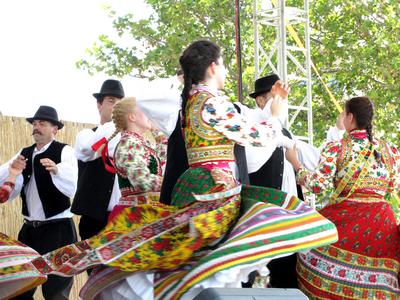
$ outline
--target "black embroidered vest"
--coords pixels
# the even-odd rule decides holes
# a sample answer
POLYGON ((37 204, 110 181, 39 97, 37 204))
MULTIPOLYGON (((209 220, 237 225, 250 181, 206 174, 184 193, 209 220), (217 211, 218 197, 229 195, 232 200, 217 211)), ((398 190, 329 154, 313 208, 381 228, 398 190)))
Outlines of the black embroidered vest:
POLYGON ((36 155, 32 165, 32 157, 36 144, 26 148, 22 149, 21 153, 27 160, 26 167, 22 173, 24 181, 23 182, 23 186, 21 191, 22 205, 22 214, 29 217, 29 214, 26 199, 26 195, 24 190, 26 185, 29 182, 33 169, 38 192, 46 218, 49 218, 58 214, 70 207, 70 199, 60 191, 57 188, 53 183, 50 174, 40 162, 40 159, 45 158, 49 158, 57 164, 61 162, 61 154, 63 149, 66 144, 60 143, 54 140, 50 145, 47 150, 42 153, 36 155))
MULTIPOLYGON (((78 160, 78 179, 77 190, 72 205, 71 212, 78 215, 82 215, 90 217, 100 221, 105 221, 108 215, 107 211, 111 196, 115 179, 115 174, 108 172, 105 168, 101 157, 100 157, 92 161, 85 162, 78 160)), ((92 130, 95 131, 96 127, 92 130)))

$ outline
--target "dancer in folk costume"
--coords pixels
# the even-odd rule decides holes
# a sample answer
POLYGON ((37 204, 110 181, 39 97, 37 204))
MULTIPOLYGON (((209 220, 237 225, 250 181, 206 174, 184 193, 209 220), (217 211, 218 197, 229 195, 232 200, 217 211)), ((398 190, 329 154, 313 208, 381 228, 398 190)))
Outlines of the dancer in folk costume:
POLYGON ((373 105, 368 97, 356 97, 347 101, 345 105, 344 123, 347 133, 342 140, 329 143, 322 151, 319 166, 315 171, 308 171, 301 166, 293 150, 287 151, 287 158, 297 171, 298 182, 317 194, 324 190, 331 188, 334 190, 328 204, 319 212, 336 224, 339 234, 339 240, 334 244, 314 249, 307 253, 300 254, 297 269, 301 288, 311 299, 399 299, 400 295, 399 279, 400 261, 400 239, 399 228, 394 212, 399 204, 391 199, 392 193, 397 195, 400 182, 400 155, 395 146, 382 140, 374 139, 372 135, 373 105))
MULTIPOLYGON (((249 273, 254 270, 266 271, 265 265, 271 258, 310 248, 318 244, 332 242, 336 237, 336 232, 334 227, 295 197, 272 189, 249 187, 239 193, 240 188, 234 176, 235 172, 233 146, 236 140, 242 144, 265 145, 270 142, 274 148, 278 139, 283 138, 275 132, 271 124, 257 126, 247 123, 236 111, 233 105, 217 91, 223 86, 225 72, 219 48, 209 41, 197 41, 187 48, 181 58, 181 65, 185 73, 185 87, 183 95, 184 134, 190 167, 179 180, 174 190, 172 204, 182 209, 194 208, 198 210, 209 206, 204 212, 191 218, 188 226, 183 227, 179 240, 188 235, 195 238, 189 249, 176 249, 176 253, 194 252, 185 254, 190 258, 183 265, 176 255, 173 263, 166 267, 160 262, 154 276, 154 294, 156 298, 191 298, 203 288, 210 286, 241 286, 241 281, 246 281, 249 273), (238 223, 239 205, 242 205, 242 215, 238 223), (168 271, 173 265, 181 267, 174 271, 168 271)), ((152 282, 142 278, 139 285, 133 281, 127 281, 114 287, 113 292, 117 291, 127 299, 132 299, 134 294, 127 291, 137 288, 142 293, 147 283, 147 290, 153 290, 152 282)), ((91 298, 98 294, 96 290, 105 289, 107 271, 103 271, 103 276, 93 277, 84 288, 81 295, 91 298)), ((168 248, 173 249, 174 243, 166 240, 160 240, 153 252, 163 253, 166 260, 171 253, 167 254, 168 248)), ((179 223, 184 225, 185 214, 181 214, 179 223)), ((117 273, 108 269, 110 279, 117 273)), ((281 86, 277 85, 273 88, 285 93, 281 86)), ((101 294, 110 296, 110 290, 101 294)))
MULTIPOLYGON (((117 289, 119 284, 134 290, 137 295, 166 299, 191 298, 207 286, 240 286, 250 272, 256 270, 265 271, 265 264, 273 258, 328 244, 337 240, 337 231, 332 223, 295 197, 273 189, 254 187, 243 187, 236 181, 233 148, 235 142, 264 146, 268 144, 292 146, 290 142, 274 129, 273 124, 253 125, 237 114, 233 106, 218 90, 224 87, 225 71, 219 47, 210 41, 196 41, 181 54, 180 62, 185 75, 185 86, 183 92, 183 128, 190 167, 180 178, 174 189, 171 206, 144 199, 140 200, 134 194, 136 183, 128 176, 132 169, 151 169, 151 157, 147 164, 125 168, 116 149, 115 162, 121 180, 129 187, 127 191, 128 206, 113 215, 105 229, 96 236, 42 256, 30 263, 41 274, 62 274, 66 276, 74 275, 91 266, 104 265, 111 267, 110 276, 93 276, 80 293, 83 299, 92 299, 108 288, 117 289), (129 286, 129 278, 121 283, 122 279, 141 272, 154 273, 154 280, 148 277, 129 286)), ((158 174, 153 174, 150 186, 156 191, 159 183, 158 174)), ((136 148, 128 146, 125 161, 133 158, 136 148)), ((276 85, 277 95, 287 93, 280 85, 276 85)), ((13 271, 0 269, 0 273, 13 271)))
MULTIPOLYGON (((52 107, 43 105, 39 107, 34 116, 26 119, 32 126, 32 135, 35 143, 22 149, 11 159, 0 167, 0 185, 9 173, 10 165, 18 164, 22 160, 26 160, 26 167, 17 177, 14 191, 8 199, 10 201, 20 193, 22 201, 22 213, 24 220, 22 227, 18 234, 18 240, 34 249, 39 253, 43 254, 73 243, 77 240, 74 224, 70 210, 70 198, 75 194, 78 171, 77 162, 72 147, 56 140, 57 133, 65 125, 59 120, 57 111, 52 107)), ((66 278, 55 275, 49 277, 47 281, 42 287, 42 294, 45 299, 68 299, 73 282, 72 278, 66 278)), ((35 292, 35 288, 21 295, 21 299, 32 298, 35 292)), ((20 279, 20 275, 15 275, 14 280, 20 279)), ((11 254, 8 261, 16 258, 11 254)), ((9 281, 10 277, 5 276, 5 281, 9 281)))
MULTIPOLYGON (((4 268, 10 265, 17 263, 29 262, 29 261, 38 257, 39 255, 37 252, 21 243, 1 233, 0 234, 0 268, 4 268)), ((32 277, 28 270, 26 272, 21 272, 17 281, 15 281, 13 276, 0 278, 5 284, 3 284, 0 290, 0 299, 8 299, 28 290, 46 281, 46 275, 32 277)), ((18 175, 20 175, 26 166, 26 160, 22 158, 20 159, 16 159, 8 168, 8 174, 2 186, 0 186, 0 203, 6 202, 15 191, 16 184, 21 186, 23 181, 16 183, 18 175)))

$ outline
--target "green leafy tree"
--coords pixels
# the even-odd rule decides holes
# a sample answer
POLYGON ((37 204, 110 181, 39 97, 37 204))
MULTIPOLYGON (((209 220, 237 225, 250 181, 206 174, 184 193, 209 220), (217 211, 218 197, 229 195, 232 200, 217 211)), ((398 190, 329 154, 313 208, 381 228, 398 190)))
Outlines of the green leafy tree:
MULTIPOLYGON (((368 0, 357 1, 347 0, 313 0, 310 5, 312 59, 324 80, 337 98, 342 101, 358 94, 366 94, 373 99, 376 109, 375 125, 380 129, 375 133, 384 134, 386 138, 400 144, 398 103, 399 99, 400 46, 400 7, 395 0, 372 1, 368 0)), ((202 38, 211 39, 222 47, 225 63, 229 71, 226 89, 228 95, 235 99, 237 92, 237 76, 234 27, 235 15, 234 1, 220 0, 181 0, 167 1, 145 0, 154 12, 149 18, 138 21, 138 16, 133 13, 118 15, 109 7, 108 12, 112 20, 112 25, 119 37, 115 38, 104 35, 87 51, 87 56, 77 63, 78 67, 91 73, 103 72, 120 77, 127 75, 150 78, 171 76, 177 71, 179 54, 192 41, 202 38)), ((254 57, 252 9, 253 0, 240 1, 242 45, 243 92, 245 96, 252 91, 254 80, 254 57)), ((323 141, 328 127, 334 124, 338 112, 314 73, 313 102, 315 140, 317 145, 323 141)), ((273 38, 270 32, 264 31, 262 43, 267 46, 273 38)), ((300 117, 292 127, 303 127, 306 123, 305 117, 300 117)), ((286 1, 288 6, 299 1, 286 1)), ((292 97, 298 97, 294 89, 292 97)), ((253 104, 248 97, 245 102, 253 104)))

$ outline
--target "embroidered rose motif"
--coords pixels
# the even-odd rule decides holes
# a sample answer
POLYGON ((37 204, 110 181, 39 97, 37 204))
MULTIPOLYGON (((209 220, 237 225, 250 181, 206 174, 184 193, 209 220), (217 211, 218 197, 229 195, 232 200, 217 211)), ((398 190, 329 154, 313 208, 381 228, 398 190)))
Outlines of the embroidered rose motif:
POLYGON ((315 187, 312 187, 314 193, 319 193, 321 191, 321 187, 317 186, 313 186, 315 187))
POLYGON ((337 257, 338 253, 338 250, 335 248, 330 247, 328 251, 331 256, 336 257, 337 257))
POLYGON ((317 266, 318 262, 319 261, 315 258, 312 258, 310 261, 311 265, 316 266, 317 266))
POLYGON ((350 297, 352 296, 354 292, 353 292, 352 288, 347 287, 343 287, 343 292, 346 296, 350 296, 350 297))
POLYGON ((361 256, 357 258, 357 263, 361 265, 365 265, 366 261, 367 260, 363 257, 361 256))
POLYGON ((338 275, 341 277, 345 277, 346 275, 346 270, 341 269, 340 271, 339 269, 338 275))
POLYGON ((101 249, 100 249, 99 253, 103 260, 107 261, 113 257, 113 253, 112 249, 109 248, 109 247, 105 247, 101 249))
POLYGON ((384 265, 388 268, 393 268, 394 266, 393 262, 389 260, 385 260, 384 263, 384 265))
POLYGON ((331 169, 328 165, 324 165, 321 170, 321 173, 324 174, 330 174, 332 170, 331 169))

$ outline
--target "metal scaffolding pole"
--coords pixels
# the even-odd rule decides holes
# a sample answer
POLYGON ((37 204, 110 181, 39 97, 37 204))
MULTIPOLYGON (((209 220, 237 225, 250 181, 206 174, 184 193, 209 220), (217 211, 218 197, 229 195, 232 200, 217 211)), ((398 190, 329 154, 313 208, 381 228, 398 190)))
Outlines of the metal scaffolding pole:
POLYGON ((284 125, 289 128, 293 125, 292 129, 298 138, 313 143, 312 99, 311 88, 312 83, 311 74, 310 45, 310 38, 308 4, 308 0, 303 0, 303 5, 299 7, 300 1, 280 0, 253 0, 254 49, 254 53, 255 79, 271 73, 276 73, 284 82, 288 82, 291 86, 291 92, 289 98, 289 116, 284 125))

